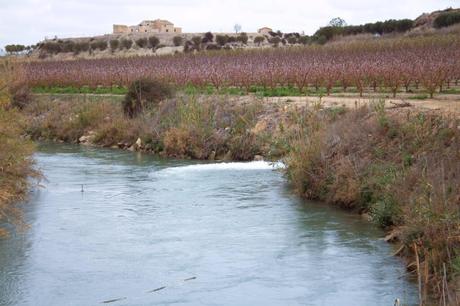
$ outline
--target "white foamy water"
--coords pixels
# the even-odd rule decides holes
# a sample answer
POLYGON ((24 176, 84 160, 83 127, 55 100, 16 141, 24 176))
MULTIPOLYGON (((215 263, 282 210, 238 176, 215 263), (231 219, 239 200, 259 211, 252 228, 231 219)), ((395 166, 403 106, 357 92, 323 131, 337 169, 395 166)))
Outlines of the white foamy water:
POLYGON ((175 174, 187 172, 210 171, 235 170, 247 171, 248 170, 273 170, 280 169, 284 168, 284 164, 281 162, 251 161, 253 162, 229 162, 206 164, 200 164, 183 166, 167 168, 159 171, 156 173, 167 174, 175 174))

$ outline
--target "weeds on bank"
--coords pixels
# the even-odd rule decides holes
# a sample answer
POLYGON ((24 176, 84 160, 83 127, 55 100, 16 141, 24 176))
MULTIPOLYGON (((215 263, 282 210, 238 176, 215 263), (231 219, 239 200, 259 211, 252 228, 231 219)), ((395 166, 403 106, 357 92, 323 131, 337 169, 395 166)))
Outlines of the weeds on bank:
POLYGON ((33 161, 31 157, 34 147, 31 143, 23 138, 24 128, 25 123, 22 115, 11 105, 10 88, 17 80, 18 73, 16 69, 15 63, 7 60, 0 60, 0 237, 8 235, 13 226, 22 227, 25 225, 22 219, 21 210, 17 207, 16 203, 25 198, 29 185, 28 177, 38 177, 39 175, 33 168, 33 161))
POLYGON ((361 108, 347 113, 338 118, 330 117, 323 111, 311 111, 303 114, 298 133, 291 141, 291 149, 286 158, 288 177, 296 189, 307 198, 321 200, 370 214, 375 222, 384 227, 400 227, 400 237, 405 247, 404 252, 408 255, 416 255, 420 262, 418 272, 421 277, 421 287, 425 295, 428 288, 453 301, 453 296, 448 294, 447 283, 459 274, 458 268, 460 243, 460 120, 454 117, 445 117, 430 113, 385 111, 382 101, 368 108, 361 108))
POLYGON ((200 159, 224 158, 239 160, 250 160, 261 151, 260 136, 254 134, 251 130, 255 125, 257 117, 262 109, 258 103, 246 105, 227 101, 224 97, 213 97, 201 98, 190 96, 179 96, 175 98, 166 99, 156 107, 148 110, 134 118, 124 117, 120 105, 108 102, 93 103, 89 102, 58 102, 38 100, 31 103, 23 112, 29 117, 27 132, 34 139, 47 139, 69 142, 78 142, 81 136, 91 134, 91 143, 108 147, 117 146, 124 148, 132 146, 139 137, 142 141, 144 150, 172 157, 184 157, 200 159))

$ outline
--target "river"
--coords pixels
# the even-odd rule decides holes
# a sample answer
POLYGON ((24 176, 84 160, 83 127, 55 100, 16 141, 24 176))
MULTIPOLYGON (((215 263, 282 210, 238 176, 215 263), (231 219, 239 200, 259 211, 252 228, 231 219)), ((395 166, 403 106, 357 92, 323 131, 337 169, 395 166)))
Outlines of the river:
POLYGON ((306 202, 293 195, 281 173, 265 162, 236 163, 209 163, 160 159, 150 155, 69 145, 41 145, 36 155, 37 165, 45 175, 44 187, 33 191, 28 202, 24 204, 25 218, 30 227, 26 232, 13 234, 11 238, 0 240, 0 305, 326 305, 393 305, 396 297, 406 305, 417 305, 417 286, 405 276, 404 266, 400 259, 391 256, 392 247, 382 240, 383 232, 357 216, 320 203, 306 202))

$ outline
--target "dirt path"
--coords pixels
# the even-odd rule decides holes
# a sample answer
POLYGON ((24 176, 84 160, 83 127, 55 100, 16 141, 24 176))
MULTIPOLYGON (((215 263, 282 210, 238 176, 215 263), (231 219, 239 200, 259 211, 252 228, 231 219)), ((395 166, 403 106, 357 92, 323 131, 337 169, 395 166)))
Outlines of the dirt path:
MULTIPOLYGON (((384 98, 386 108, 399 108, 397 107, 412 108, 422 110, 437 110, 445 113, 456 114, 460 117, 460 95, 454 94, 446 94, 435 96, 435 99, 425 99, 421 100, 409 99, 402 93, 400 98, 384 98)), ((301 97, 297 96, 289 97, 273 97, 259 98, 252 95, 246 96, 226 96, 231 100, 248 103, 255 100, 262 101, 265 103, 282 104, 303 106, 309 104, 319 103, 320 98, 313 96, 301 97)), ((324 107, 342 107, 353 108, 379 101, 382 97, 374 96, 361 97, 354 95, 349 96, 327 96, 321 98, 321 102, 324 107)), ((58 101, 61 100, 76 101, 80 100, 91 101, 103 101, 120 102, 124 96, 108 94, 34 94, 38 97, 45 100, 49 99, 58 101)))
MULTIPOLYGON (((385 98, 385 108, 397 108, 401 107, 418 109, 423 110, 436 110, 447 113, 454 113, 460 116, 460 95, 444 95, 434 99, 417 100, 400 98, 385 98)), ((335 97, 331 96, 329 97, 322 97, 321 102, 324 107, 341 107, 353 108, 379 101, 377 98, 344 97, 335 97)), ((263 102, 274 103, 281 103, 302 105, 309 104, 319 103, 320 99, 319 97, 272 97, 268 98, 263 98, 263 102)), ((249 99, 249 97, 243 97, 240 99, 249 99)))

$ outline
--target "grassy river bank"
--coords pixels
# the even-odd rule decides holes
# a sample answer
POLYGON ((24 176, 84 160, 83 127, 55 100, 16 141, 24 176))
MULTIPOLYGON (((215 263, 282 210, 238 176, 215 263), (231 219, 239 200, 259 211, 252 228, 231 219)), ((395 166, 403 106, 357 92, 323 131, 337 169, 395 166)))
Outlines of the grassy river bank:
POLYGON ((8 85, 14 82, 14 67, 11 62, 1 60, 0 63, 0 223, 7 226, 0 226, 0 238, 9 234, 12 225, 16 225, 21 229, 24 225, 21 218, 21 210, 17 208, 17 203, 26 197, 30 184, 29 178, 36 178, 40 175, 33 168, 33 161, 31 157, 33 153, 34 149, 33 143, 23 137, 25 125, 24 116, 18 110, 11 107, 8 85))

